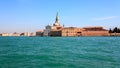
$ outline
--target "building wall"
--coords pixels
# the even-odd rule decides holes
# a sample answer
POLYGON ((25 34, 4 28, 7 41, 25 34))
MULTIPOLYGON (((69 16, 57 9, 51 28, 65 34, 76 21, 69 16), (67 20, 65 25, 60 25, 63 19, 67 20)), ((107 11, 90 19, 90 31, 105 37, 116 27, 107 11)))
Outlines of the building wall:
POLYGON ((50 34, 50 36, 61 36, 61 31, 51 31, 50 34))
POLYGON ((61 31, 63 37, 64 36, 76 36, 76 33, 74 28, 66 28, 61 31))
POLYGON ((64 28, 60 30, 51 31, 50 34, 50 36, 109 36, 109 31, 108 30, 95 28, 94 30, 94 28, 90 29, 92 28, 88 29, 79 28, 71 27, 66 27, 68 28, 64 28))
POLYGON ((30 36, 36 36, 36 33, 32 32, 31 34, 30 32, 30 36))
POLYGON ((43 36, 43 32, 41 31, 37 32, 36 31, 36 36, 43 36))
POLYGON ((105 29, 102 27, 87 27, 82 29, 84 29, 82 32, 82 36, 109 36, 109 31, 105 29))
POLYGON ((52 27, 49 25, 48 24, 45 28, 45 30, 43 32, 43 36, 49 36, 49 34, 51 30, 52 27))
POLYGON ((12 34, 12 36, 20 36, 20 34, 12 34))
POLYGON ((82 36, 109 36, 109 32, 107 31, 82 31, 82 36))
POLYGON ((1 36, 9 36, 9 34, 8 33, 5 33, 1 34, 1 36))
POLYGON ((51 30, 47 29, 45 29, 43 35, 45 36, 49 36, 49 34, 51 30))
POLYGON ((30 33, 28 32, 23 32, 25 33, 21 33, 20 36, 30 36, 30 33))
POLYGON ((77 36, 81 35, 81 33, 82 29, 80 28, 73 27, 69 27, 67 28, 63 28, 61 31, 62 36, 77 36))

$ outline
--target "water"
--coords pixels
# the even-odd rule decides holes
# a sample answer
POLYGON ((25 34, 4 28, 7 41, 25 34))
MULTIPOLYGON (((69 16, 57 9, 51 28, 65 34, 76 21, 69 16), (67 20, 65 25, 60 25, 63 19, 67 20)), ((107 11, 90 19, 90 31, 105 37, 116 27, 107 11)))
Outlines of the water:
POLYGON ((120 68, 120 37, 0 37, 0 68, 120 68))

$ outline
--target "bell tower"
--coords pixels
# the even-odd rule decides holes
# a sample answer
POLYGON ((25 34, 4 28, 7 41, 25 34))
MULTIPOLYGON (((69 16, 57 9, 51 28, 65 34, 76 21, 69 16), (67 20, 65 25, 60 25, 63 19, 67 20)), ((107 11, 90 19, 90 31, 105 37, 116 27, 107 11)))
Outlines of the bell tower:
POLYGON ((58 18, 58 13, 57 11, 55 22, 53 25, 54 26, 60 26, 59 17, 58 18))

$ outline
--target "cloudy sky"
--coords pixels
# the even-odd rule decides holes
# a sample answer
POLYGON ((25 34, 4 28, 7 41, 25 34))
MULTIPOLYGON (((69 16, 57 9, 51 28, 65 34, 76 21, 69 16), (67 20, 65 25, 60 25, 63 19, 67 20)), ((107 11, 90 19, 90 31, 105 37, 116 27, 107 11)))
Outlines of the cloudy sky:
POLYGON ((115 27, 120 27, 120 0, 0 0, 0 33, 5 33, 22 32, 26 32, 26 31, 30 32, 34 32, 41 29, 44 29, 45 26, 49 24, 52 25, 54 22, 57 11, 59 13, 59 17, 61 25, 63 24, 67 27, 71 26, 78 27, 96 26, 102 26, 107 29, 115 27))

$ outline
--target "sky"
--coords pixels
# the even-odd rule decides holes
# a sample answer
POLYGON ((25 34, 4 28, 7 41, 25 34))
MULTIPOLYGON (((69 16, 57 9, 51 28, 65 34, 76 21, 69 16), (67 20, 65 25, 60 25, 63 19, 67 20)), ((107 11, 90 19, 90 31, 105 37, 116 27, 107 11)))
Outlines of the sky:
POLYGON ((60 23, 62 26, 64 23, 65 27, 71 27, 69 26, 75 27, 79 27, 81 28, 89 26, 102 26, 106 29, 117 27, 120 27, 120 0, 0 0, 0 33, 8 33, 19 32, 17 33, 26 32, 35 32, 42 29, 45 29, 45 26, 49 24, 49 25, 53 25, 53 24, 55 21, 56 14, 58 11, 60 23))

